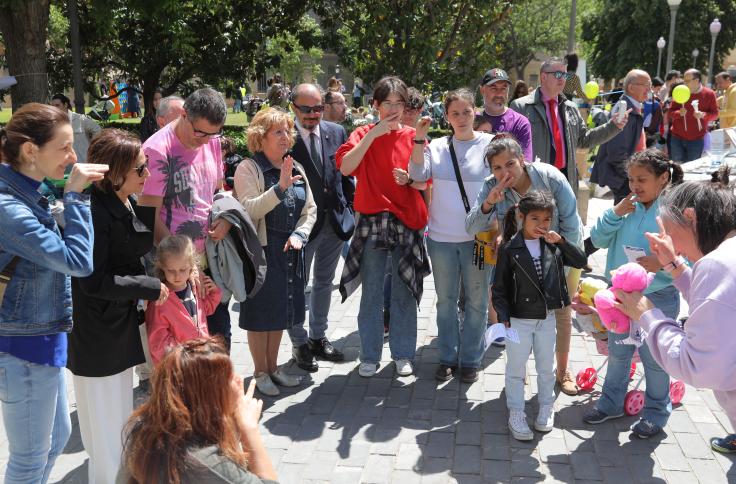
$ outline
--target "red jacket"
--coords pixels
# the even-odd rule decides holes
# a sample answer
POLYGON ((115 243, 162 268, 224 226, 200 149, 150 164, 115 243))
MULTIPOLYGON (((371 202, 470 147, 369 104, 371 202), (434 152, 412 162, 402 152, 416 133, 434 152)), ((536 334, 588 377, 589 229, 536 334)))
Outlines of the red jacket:
POLYGON ((673 100, 670 106, 668 114, 672 122, 671 133, 684 140, 691 141, 703 139, 707 131, 709 123, 716 120, 718 117, 719 111, 715 94, 713 90, 703 86, 699 93, 692 93, 689 100, 684 105, 687 111, 685 118, 682 117, 679 111, 683 106, 673 100), (701 126, 699 130, 698 122, 694 115, 694 110, 691 102, 695 100, 699 101, 699 111, 706 113, 705 117, 700 120, 701 126))
POLYGON ((162 305, 157 305, 153 302, 149 302, 146 312, 145 320, 148 338, 149 350, 154 364, 161 360, 169 348, 183 342, 200 337, 209 337, 206 316, 214 313, 221 299, 221 292, 219 288, 215 288, 203 300, 196 296, 197 302, 198 323, 196 324, 178 296, 172 290, 170 295, 162 305))

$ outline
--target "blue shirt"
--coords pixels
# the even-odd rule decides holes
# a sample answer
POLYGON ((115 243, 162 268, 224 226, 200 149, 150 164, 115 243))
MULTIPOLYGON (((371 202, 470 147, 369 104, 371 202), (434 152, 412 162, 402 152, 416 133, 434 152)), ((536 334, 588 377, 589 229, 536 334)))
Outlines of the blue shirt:
MULTIPOLYGON (((615 214, 613 207, 606 210, 597 220, 595 226, 591 228, 590 236, 594 246, 600 248, 608 248, 605 275, 610 282, 610 271, 616 269, 629 261, 624 251, 624 245, 640 248, 644 250, 648 256, 652 254, 645 232, 658 232, 659 230, 656 220, 660 200, 656 199, 647 210, 640 202, 635 202, 635 211, 622 217, 615 214)), ((666 272, 661 270, 656 273, 654 278, 644 292, 646 295, 672 285, 672 276, 666 272)))
MULTIPOLYGON (((10 354, 15 357, 21 359, 37 364, 56 367, 65 367, 67 359, 67 333, 62 332, 48 335, 32 336, 0 336, 0 352, 4 352, 10 354)), ((33 190, 38 190, 42 183, 19 173, 18 173, 22 179, 30 185, 33 190)))

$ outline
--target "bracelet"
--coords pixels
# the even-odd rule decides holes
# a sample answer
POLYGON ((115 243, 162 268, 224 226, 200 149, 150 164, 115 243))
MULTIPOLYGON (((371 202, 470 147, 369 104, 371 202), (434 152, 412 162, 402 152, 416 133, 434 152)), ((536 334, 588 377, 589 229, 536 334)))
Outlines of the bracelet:
POLYGON ((672 272, 685 263, 684 259, 680 256, 678 256, 672 261, 664 265, 662 269, 667 273, 671 273, 672 272))
POLYGON ((413 140, 414 144, 419 145, 424 145, 426 141, 426 139, 415 139, 413 140))

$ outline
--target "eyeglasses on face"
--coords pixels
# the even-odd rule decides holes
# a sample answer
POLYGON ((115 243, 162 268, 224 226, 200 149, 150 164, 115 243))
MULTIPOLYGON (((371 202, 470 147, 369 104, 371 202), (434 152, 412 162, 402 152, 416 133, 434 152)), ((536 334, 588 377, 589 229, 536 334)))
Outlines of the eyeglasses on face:
POLYGON ((305 114, 316 113, 321 113, 324 111, 325 107, 324 105, 306 106, 300 105, 295 104, 297 103, 292 103, 293 106, 298 109, 301 113, 305 114))
POLYGON ((139 177, 143 177, 144 171, 148 168, 149 164, 149 159, 147 155, 145 155, 145 160, 142 164, 138 165, 136 165, 133 169, 139 177))
POLYGON ((545 71, 543 72, 548 74, 553 75, 556 80, 566 79, 566 80, 571 78, 572 77, 572 73, 570 73, 562 71, 545 71))
POLYGON ((202 138, 207 137, 214 138, 218 138, 222 137, 224 132, 224 128, 222 126, 217 133, 211 133, 200 130, 195 127, 191 119, 187 118, 189 122, 192 126, 195 137, 202 138))
POLYGON ((395 108, 400 109, 404 108, 404 107, 406 103, 402 101, 394 102, 386 101, 382 101, 379 105, 385 109, 390 109, 395 108))

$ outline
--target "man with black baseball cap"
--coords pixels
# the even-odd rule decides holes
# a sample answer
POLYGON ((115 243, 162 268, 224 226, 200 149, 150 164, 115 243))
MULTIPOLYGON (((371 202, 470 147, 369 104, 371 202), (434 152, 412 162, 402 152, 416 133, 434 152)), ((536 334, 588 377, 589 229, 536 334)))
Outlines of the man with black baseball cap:
POLYGON ((480 91, 484 100, 484 106, 483 117, 491 124, 493 133, 500 132, 506 132, 512 134, 520 144, 523 150, 526 161, 533 162, 531 127, 527 118, 521 114, 511 110, 507 106, 511 81, 507 73, 503 69, 494 68, 487 71, 483 77, 480 87, 480 91))

